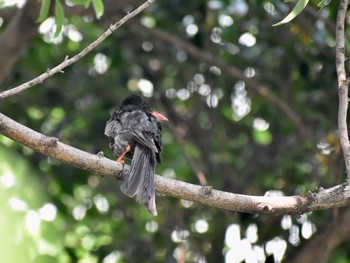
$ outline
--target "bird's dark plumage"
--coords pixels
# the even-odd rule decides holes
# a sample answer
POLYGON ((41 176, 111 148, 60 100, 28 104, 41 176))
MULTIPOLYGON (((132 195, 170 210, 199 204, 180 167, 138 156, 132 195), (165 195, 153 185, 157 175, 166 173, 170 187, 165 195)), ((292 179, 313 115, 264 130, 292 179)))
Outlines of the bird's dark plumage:
POLYGON ((114 110, 110 119, 107 123, 105 129, 105 135, 107 135, 110 141, 109 146, 114 154, 121 157, 120 162, 124 155, 132 160, 130 171, 128 176, 121 186, 122 192, 131 197, 137 195, 137 201, 145 205, 151 214, 156 215, 157 213, 155 201, 154 176, 156 163, 161 163, 162 142, 161 133, 161 123, 157 120, 167 120, 164 116, 157 112, 153 112, 152 108, 136 93, 133 93, 126 98, 118 109, 114 110))

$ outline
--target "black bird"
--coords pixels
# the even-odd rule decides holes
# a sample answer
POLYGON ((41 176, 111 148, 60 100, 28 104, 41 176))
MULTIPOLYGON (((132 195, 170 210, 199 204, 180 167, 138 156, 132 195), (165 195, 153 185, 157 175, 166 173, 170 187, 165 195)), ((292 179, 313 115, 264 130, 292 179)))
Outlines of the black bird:
POLYGON ((120 156, 116 161, 124 163, 123 157, 132 158, 130 171, 125 181, 121 184, 121 189, 124 194, 130 197, 137 195, 137 201, 143 204, 152 215, 157 215, 155 200, 154 175, 156 163, 161 163, 162 144, 161 131, 162 127, 160 121, 168 121, 166 117, 158 112, 153 111, 150 105, 144 101, 139 95, 133 93, 124 100, 119 108, 113 111, 110 119, 107 123, 105 129, 105 134, 109 139, 109 146, 115 155, 120 156))

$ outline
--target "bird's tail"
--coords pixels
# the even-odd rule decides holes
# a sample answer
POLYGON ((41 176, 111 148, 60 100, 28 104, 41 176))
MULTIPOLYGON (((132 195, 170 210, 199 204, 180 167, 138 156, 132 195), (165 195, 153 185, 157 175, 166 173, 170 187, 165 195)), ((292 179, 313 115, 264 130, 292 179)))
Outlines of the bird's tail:
POLYGON ((126 179, 121 186, 121 189, 124 194, 131 197, 135 196, 137 193, 137 201, 143 204, 148 210, 152 215, 157 215, 155 200, 154 175, 156 162, 155 153, 149 148, 140 144, 136 144, 132 160, 130 169, 129 174, 126 179))

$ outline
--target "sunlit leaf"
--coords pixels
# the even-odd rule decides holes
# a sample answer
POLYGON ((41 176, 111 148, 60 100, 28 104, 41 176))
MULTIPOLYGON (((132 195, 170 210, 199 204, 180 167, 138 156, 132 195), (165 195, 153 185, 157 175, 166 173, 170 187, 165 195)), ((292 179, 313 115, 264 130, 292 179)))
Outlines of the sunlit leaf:
POLYGON ((63 27, 64 19, 64 10, 62 5, 60 1, 58 0, 56 0, 55 5, 55 9, 56 27, 56 31, 54 35, 54 37, 57 37, 61 32, 63 27))
POLYGON ((253 132, 253 138, 255 142, 262 145, 266 145, 270 144, 272 140, 272 136, 269 130, 260 130, 254 129, 253 132))
POLYGON ((85 8, 88 8, 90 6, 91 0, 86 0, 84 4, 85 8))
POLYGON ((69 1, 73 3, 71 4, 78 5, 84 5, 86 8, 86 5, 89 5, 91 1, 92 0, 71 0, 69 1))
POLYGON ((290 13, 281 21, 273 25, 274 26, 278 26, 289 22, 302 12, 302 11, 306 6, 308 4, 309 0, 299 0, 296 5, 290 13))
POLYGON ((27 111, 27 115, 28 114, 30 118, 37 120, 38 120, 44 117, 44 114, 42 110, 36 107, 28 107, 27 111))
POLYGON ((96 15, 97 18, 99 18, 103 15, 104 11, 104 6, 102 0, 92 0, 92 2, 96 15))
POLYGON ((317 5, 317 6, 322 8, 330 4, 332 0, 324 0, 320 1, 317 5))
POLYGON ((43 21, 47 18, 49 11, 50 6, 51 4, 51 0, 42 0, 39 16, 37 20, 37 22, 41 22, 43 21))

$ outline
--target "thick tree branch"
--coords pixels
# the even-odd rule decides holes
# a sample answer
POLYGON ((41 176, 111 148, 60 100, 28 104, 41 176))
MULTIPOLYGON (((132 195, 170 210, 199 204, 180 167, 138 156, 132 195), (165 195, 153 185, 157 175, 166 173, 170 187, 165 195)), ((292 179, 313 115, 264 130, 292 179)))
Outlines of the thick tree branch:
MULTIPOLYGON (((350 198, 345 194, 346 190, 342 184, 329 189, 322 189, 315 193, 310 193, 304 196, 272 196, 268 195, 262 196, 252 196, 236 194, 217 190, 213 190, 210 186, 200 186, 166 178, 156 175, 155 184, 158 192, 166 195, 197 202, 202 204, 224 209, 241 212, 256 213, 283 214, 290 214, 298 216, 306 212, 328 208, 346 206, 350 204, 350 198)), ((79 168, 98 174, 109 176, 122 180, 128 172, 129 166, 118 163, 101 156, 88 153, 63 143, 56 138, 46 136, 18 123, 6 116, 0 113, 0 133, 15 141, 36 151, 79 168)))
POLYGON ((147 1, 131 12, 126 15, 121 19, 117 22, 109 27, 100 37, 90 44, 78 54, 69 59, 67 58, 61 63, 52 69, 46 70, 48 71, 31 80, 17 87, 5 91, 0 93, 0 99, 3 99, 12 96, 21 92, 37 84, 42 83, 46 79, 55 74, 59 72, 63 72, 63 69, 79 60, 99 45, 110 35, 116 30, 130 19, 134 17, 155 2, 155 0, 147 0, 147 1))
POLYGON ((346 13, 349 2, 348 0, 342 0, 339 6, 336 25, 336 67, 338 78, 339 107, 338 116, 338 125, 339 139, 340 143, 343 153, 346 167, 347 175, 347 182, 350 183, 350 144, 348 134, 347 122, 348 100, 348 88, 349 80, 346 75, 345 68, 345 40, 344 33, 345 21, 346 13))

